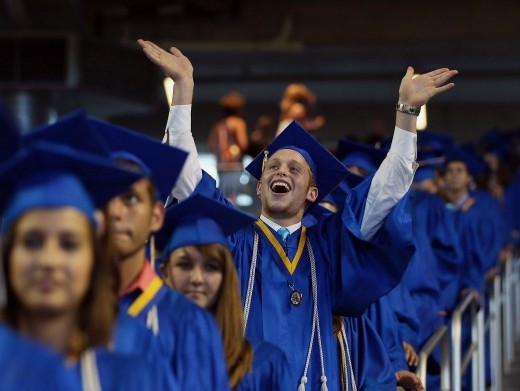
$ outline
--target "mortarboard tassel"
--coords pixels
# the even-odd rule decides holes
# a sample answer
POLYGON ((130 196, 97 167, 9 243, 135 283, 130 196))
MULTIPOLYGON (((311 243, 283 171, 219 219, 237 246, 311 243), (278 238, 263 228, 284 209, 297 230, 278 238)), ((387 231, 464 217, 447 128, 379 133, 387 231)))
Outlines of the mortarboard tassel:
POLYGON ((298 390, 296 391, 305 391, 305 385, 307 382, 307 377, 305 376, 304 375, 301 379, 300 383, 298 387, 298 390))
POLYGON ((262 162, 262 174, 264 170, 267 163, 269 151, 268 150, 264 150, 264 156, 262 162))
POLYGON ((327 377, 323 375, 322 377, 321 375, 321 383, 322 383, 320 391, 328 391, 327 384, 327 377))

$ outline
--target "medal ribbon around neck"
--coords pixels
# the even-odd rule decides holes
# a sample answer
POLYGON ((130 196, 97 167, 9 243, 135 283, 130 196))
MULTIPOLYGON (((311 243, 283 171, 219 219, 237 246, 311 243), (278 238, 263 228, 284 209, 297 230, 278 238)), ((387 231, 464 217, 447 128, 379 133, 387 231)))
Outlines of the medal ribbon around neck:
POLYGON ((297 251, 292 261, 289 259, 284 250, 278 241, 274 236, 267 226, 263 221, 259 220, 256 223, 260 228, 274 248, 287 269, 291 275, 294 273, 301 257, 304 247, 306 240, 306 227, 302 225, 302 230, 299 242, 297 251))

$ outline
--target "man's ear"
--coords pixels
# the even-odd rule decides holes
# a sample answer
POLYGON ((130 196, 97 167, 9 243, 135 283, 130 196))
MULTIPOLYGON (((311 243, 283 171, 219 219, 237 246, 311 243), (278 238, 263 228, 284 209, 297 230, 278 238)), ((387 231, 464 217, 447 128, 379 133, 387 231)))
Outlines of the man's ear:
POLYGON ((154 233, 158 231, 162 228, 164 222, 165 216, 165 212, 164 205, 161 201, 157 201, 153 204, 152 208, 151 223, 150 232, 154 233))
POLYGON ((257 183, 256 188, 256 193, 259 198, 261 198, 261 189, 262 183, 261 185, 261 181, 260 179, 257 183))
POLYGON ((104 213, 100 210, 96 210, 94 213, 94 219, 96 223, 95 232, 97 237, 99 238, 106 233, 107 229, 106 224, 106 218, 104 213))
POLYGON ((316 200, 318 197, 318 188, 315 186, 311 186, 308 191, 307 196, 307 201, 312 202, 316 201, 316 200))

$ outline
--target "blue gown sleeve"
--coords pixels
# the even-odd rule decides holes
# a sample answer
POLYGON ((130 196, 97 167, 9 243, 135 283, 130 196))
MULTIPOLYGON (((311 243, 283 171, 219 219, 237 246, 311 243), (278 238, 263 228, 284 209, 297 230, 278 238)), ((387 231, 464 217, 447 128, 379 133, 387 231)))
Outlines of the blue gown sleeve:
POLYGON ((346 316, 358 316, 374 302, 387 293, 397 285, 401 279, 415 250, 412 232, 411 212, 408 195, 401 199, 385 219, 382 227, 370 241, 365 240, 360 230, 360 223, 366 198, 370 185, 370 180, 364 180, 349 193, 342 213, 322 219, 317 225, 316 231, 319 245, 324 247, 325 257, 329 264, 332 284, 333 310, 335 314, 346 316))
POLYGON ((460 298, 461 284, 461 279, 463 272, 463 254, 459 242, 459 238, 455 228, 453 217, 447 210, 443 201, 438 195, 425 196, 425 203, 418 203, 417 212, 417 221, 429 235, 430 243, 432 249, 437 263, 439 287, 439 308, 449 312, 453 310, 458 303, 460 298))
POLYGON ((203 170, 201 180, 198 184, 194 190, 193 194, 200 194, 212 199, 223 204, 231 207, 233 204, 227 199, 225 197, 222 193, 217 187, 215 179, 211 177, 208 173, 203 170))

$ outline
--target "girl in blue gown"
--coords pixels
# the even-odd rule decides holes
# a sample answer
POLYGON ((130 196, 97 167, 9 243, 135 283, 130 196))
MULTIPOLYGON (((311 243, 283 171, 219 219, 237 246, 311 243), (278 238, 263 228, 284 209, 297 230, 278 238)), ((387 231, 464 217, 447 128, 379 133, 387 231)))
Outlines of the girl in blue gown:
MULTIPOLYGON (((166 284, 184 294, 193 301, 213 314, 222 334, 224 350, 231 389, 243 391, 280 390, 290 389, 288 374, 288 361, 282 350, 270 343, 263 341, 248 341, 244 336, 244 322, 237 275, 226 237, 241 228, 255 222, 254 218, 203 196, 198 195, 191 197, 168 210, 165 224, 157 238, 159 247, 163 250, 159 263, 160 271, 166 284)), ((205 346, 200 346, 202 353, 205 346)))
MULTIPOLYGON (((113 390, 176 389, 170 374, 159 365, 152 365, 140 357, 113 353, 107 350, 117 312, 117 280, 111 263, 104 259, 98 236, 102 233, 103 222, 102 215, 95 210, 141 177, 136 174, 116 168, 110 161, 54 144, 37 143, 29 147, 22 149, 0 167, 0 185, 3 190, 0 196, 0 207, 3 213, 2 236, 2 255, 7 297, 5 306, 0 315, 3 321, 24 336, 38 341, 60 355, 60 359, 49 359, 48 366, 66 369, 70 390, 113 390), (88 193, 85 189, 96 189, 95 193, 88 193)), ((9 389, 10 385, 5 385, 3 376, 0 380, 0 389, 9 389)), ((17 389, 24 389, 24 383, 19 383, 17 389)))

